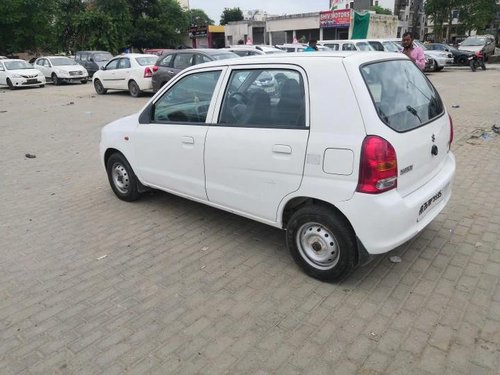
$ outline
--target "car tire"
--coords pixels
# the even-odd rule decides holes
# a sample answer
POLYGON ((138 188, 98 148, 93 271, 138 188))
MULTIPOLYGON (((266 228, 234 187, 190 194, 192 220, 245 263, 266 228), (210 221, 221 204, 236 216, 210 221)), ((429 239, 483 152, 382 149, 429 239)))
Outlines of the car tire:
POLYGON ((468 58, 465 56, 460 56, 457 61, 458 64, 461 65, 468 65, 468 58))
POLYGON ((444 66, 440 66, 442 67, 439 67, 435 70, 438 71, 442 71, 444 68, 444 66))
POLYGON ((6 82, 10 90, 15 90, 16 88, 13 84, 11 80, 9 79, 11 78, 7 78, 6 82))
POLYGON ((439 71, 439 66, 435 60, 433 60, 433 64, 434 68, 433 71, 435 72, 439 71))
POLYGON ((43 84, 38 87, 43 88, 46 86, 43 84))
POLYGON ((130 165, 124 156, 119 153, 114 153, 109 158, 107 162, 106 167, 109 182, 114 193, 119 199, 130 202, 137 200, 140 196, 138 189, 138 181, 136 176, 130 165))
POLYGON ((354 268, 356 261, 356 251, 357 247, 354 234, 349 224, 332 209, 321 205, 308 205, 297 210, 290 219, 287 225, 286 240, 288 248, 295 262, 303 269, 305 273, 317 279, 334 281, 343 278, 354 268))
POLYGON ((57 86, 61 84, 61 80, 59 79, 55 73, 54 72, 51 76, 52 81, 55 86, 57 86))
POLYGON ((142 93, 137 83, 133 80, 131 80, 128 84, 129 91, 132 97, 139 97, 142 93))
POLYGON ((107 89, 105 89, 103 85, 99 79, 95 79, 94 82, 94 86, 95 90, 98 95, 103 95, 107 93, 107 89))
POLYGON ((82 85, 83 84, 85 84, 89 81, 86 79, 85 79, 81 80, 82 85))

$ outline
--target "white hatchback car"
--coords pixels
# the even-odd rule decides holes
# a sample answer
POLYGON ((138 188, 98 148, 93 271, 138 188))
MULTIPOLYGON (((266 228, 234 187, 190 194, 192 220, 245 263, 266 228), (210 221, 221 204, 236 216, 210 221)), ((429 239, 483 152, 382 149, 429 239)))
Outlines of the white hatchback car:
POLYGON ((38 70, 33 68, 30 64, 23 60, 19 59, 0 59, 0 85, 7 85, 11 90, 16 88, 34 86, 44 87, 46 80, 42 73, 38 70))
POLYGON ((212 62, 186 69, 160 90, 139 113, 118 120, 104 127, 101 134, 100 155, 114 193, 122 200, 133 201, 148 187, 163 190, 286 230, 286 241, 293 258, 309 275, 321 279, 339 279, 370 254, 386 253, 409 240, 422 230, 440 213, 450 198, 456 160, 450 150, 453 136, 452 122, 436 89, 412 62, 402 54, 377 52, 357 53, 318 52, 293 54, 271 55, 212 62), (276 96, 272 96, 257 88, 256 82, 262 74, 287 77, 276 96))
POLYGON ((93 75, 93 82, 96 92, 101 95, 105 94, 109 89, 118 90, 128 90, 132 96, 137 97, 141 95, 143 91, 149 90, 153 89, 152 83, 153 67, 158 59, 158 55, 144 54, 123 54, 112 59, 103 67, 93 75))
POLYGON ((65 82, 79 82, 83 84, 87 83, 88 78, 88 74, 87 70, 73 59, 63 56, 47 56, 36 59, 33 65, 34 67, 42 72, 46 78, 51 80, 55 86, 65 82))

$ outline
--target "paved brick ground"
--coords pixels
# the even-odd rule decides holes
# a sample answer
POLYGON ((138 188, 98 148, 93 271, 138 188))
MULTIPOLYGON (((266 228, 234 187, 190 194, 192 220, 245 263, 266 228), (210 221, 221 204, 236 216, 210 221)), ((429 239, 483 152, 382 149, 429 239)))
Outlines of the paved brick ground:
POLYGON ((449 206, 420 236, 391 253, 380 257, 339 284, 322 283, 305 276, 293 263, 284 246, 284 236, 281 231, 166 194, 153 193, 130 205, 114 198, 99 162, 97 148, 100 128, 104 123, 139 109, 148 98, 134 99, 123 93, 95 97, 91 86, 65 86, 9 92, 0 89, 0 374, 173 374, 334 374, 495 374, 500 366, 500 173, 500 137, 476 137, 499 121, 500 71, 446 71, 429 76, 439 89, 452 114, 456 132, 455 150, 458 166, 454 194, 449 206), (398 254, 403 260, 398 264, 389 263, 388 256, 398 254), (25 158, 25 153, 37 154, 35 159, 25 158))

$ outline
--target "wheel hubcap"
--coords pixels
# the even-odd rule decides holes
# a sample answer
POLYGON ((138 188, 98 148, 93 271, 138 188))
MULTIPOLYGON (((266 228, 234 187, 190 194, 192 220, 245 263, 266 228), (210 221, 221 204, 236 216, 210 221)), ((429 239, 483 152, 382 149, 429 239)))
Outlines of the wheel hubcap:
POLYGON ((112 179, 115 186, 121 193, 125 194, 128 192, 129 184, 129 176, 127 171, 123 165, 119 163, 115 163, 112 168, 112 179))
POLYGON ((338 263, 339 257, 339 248, 338 243, 333 233, 321 224, 317 223, 306 223, 300 227, 297 233, 297 246, 301 255, 308 263, 317 268, 322 269, 331 269, 338 263))

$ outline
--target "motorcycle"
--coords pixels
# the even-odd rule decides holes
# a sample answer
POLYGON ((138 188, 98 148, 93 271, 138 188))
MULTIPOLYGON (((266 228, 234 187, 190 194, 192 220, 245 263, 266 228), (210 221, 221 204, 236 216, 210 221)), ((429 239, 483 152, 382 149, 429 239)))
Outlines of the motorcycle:
POLYGON ((484 56, 482 52, 478 51, 474 53, 474 55, 469 56, 469 67, 470 65, 472 71, 475 72, 478 67, 481 67, 482 70, 486 70, 486 67, 484 61, 484 56))

